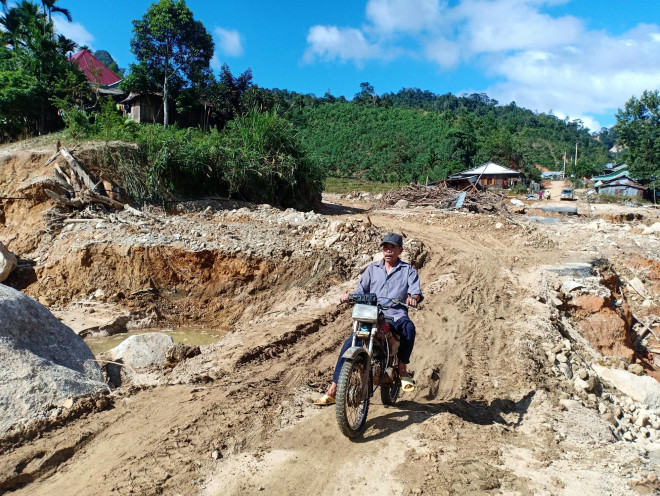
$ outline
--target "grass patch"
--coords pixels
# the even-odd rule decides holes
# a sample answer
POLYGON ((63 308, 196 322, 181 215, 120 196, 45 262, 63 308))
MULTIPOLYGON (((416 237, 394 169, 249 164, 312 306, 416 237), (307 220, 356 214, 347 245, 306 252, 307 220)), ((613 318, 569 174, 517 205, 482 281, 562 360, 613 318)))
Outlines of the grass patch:
POLYGON ((403 185, 391 182, 379 182, 367 181, 355 179, 343 178, 327 177, 324 186, 324 191, 328 193, 344 194, 355 191, 368 192, 373 194, 384 193, 391 190, 400 188, 403 185))

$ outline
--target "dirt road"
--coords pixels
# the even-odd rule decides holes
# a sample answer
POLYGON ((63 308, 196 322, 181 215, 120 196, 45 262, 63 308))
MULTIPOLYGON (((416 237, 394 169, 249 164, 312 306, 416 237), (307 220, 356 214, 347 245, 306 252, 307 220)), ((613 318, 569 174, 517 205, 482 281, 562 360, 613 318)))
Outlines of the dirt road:
MULTIPOLYGON (((591 401, 577 396, 572 383, 561 378, 546 357, 550 348, 565 346, 568 314, 561 315, 548 294, 557 280, 558 267, 605 257, 615 262, 631 255, 648 256, 644 247, 622 241, 612 245, 613 232, 626 226, 608 224, 608 231, 586 231, 593 219, 565 220, 541 226, 522 217, 508 218, 431 210, 367 210, 367 204, 330 205, 338 198, 326 198, 326 214, 331 221, 369 227, 376 232, 399 232, 424 244, 420 275, 427 300, 414 318, 419 333, 411 362, 418 388, 391 407, 383 406, 375 395, 364 435, 351 442, 341 435, 336 425, 334 407, 319 408, 310 403, 327 387, 340 345, 350 330, 349 314, 334 305, 340 294, 354 287, 358 275, 340 262, 349 255, 323 247, 300 257, 278 253, 249 267, 263 281, 245 294, 224 280, 205 280, 195 267, 228 267, 230 258, 215 262, 187 255, 186 264, 177 265, 177 253, 144 252, 140 262, 158 285, 161 258, 178 268, 177 295, 189 294, 191 299, 171 298, 165 307, 175 314, 185 305, 190 320, 213 311, 216 323, 231 321, 230 332, 216 344, 203 348, 203 353, 166 372, 161 386, 121 388, 114 392, 112 406, 41 434, 38 438, 6 449, 0 462, 1 488, 15 495, 160 494, 184 495, 257 494, 504 494, 537 495, 610 494, 652 494, 659 489, 660 445, 623 441, 591 401), (213 298, 212 289, 222 287, 223 306, 213 298), (226 309, 232 319, 218 317, 226 309), (189 305, 196 297, 199 309, 189 305)), ((377 249, 377 240, 362 244, 358 235, 346 240, 347 249, 370 258, 377 249)), ((123 283, 139 289, 138 265, 127 250, 123 283)), ((77 245, 68 244, 70 254, 61 259, 60 270, 74 272, 77 245)), ((572 340, 572 353, 590 361, 591 350, 572 340)), ((245 214, 234 236, 259 223, 245 214)), ((186 217, 186 224, 203 225, 204 216, 197 214, 186 217)), ((227 277, 233 278, 247 267, 242 260, 227 277)), ((235 227, 224 218, 212 221, 229 231, 235 227)), ((38 281, 27 287, 26 292, 47 291, 38 281)), ((87 235, 82 226, 74 237, 80 245, 87 235)), ((284 242, 292 242, 290 230, 278 234, 284 242)), ((53 267, 38 273, 55 280, 53 267)), ((79 280, 81 294, 91 290, 79 280)), ((99 239, 101 227, 89 231, 99 239)), ((312 235, 300 230, 301 240, 312 235)), ((253 284, 248 276, 240 284, 253 284)), ((97 262, 86 262, 89 271, 97 262)))

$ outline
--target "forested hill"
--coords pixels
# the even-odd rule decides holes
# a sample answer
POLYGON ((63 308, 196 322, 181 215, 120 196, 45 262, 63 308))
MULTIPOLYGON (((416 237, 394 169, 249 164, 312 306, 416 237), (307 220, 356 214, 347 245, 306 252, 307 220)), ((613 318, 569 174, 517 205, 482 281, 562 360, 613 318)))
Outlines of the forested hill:
POLYGON ((552 170, 560 170, 563 165, 562 154, 567 153, 572 160, 577 142, 579 151, 577 168, 569 170, 577 176, 598 172, 610 159, 607 151, 615 139, 607 130, 597 140, 579 123, 562 120, 552 115, 540 114, 519 107, 514 103, 502 106, 484 94, 473 94, 468 96, 440 95, 416 89, 406 89, 378 97, 370 86, 363 84, 362 91, 351 101, 326 94, 323 98, 277 90, 268 91, 270 97, 284 104, 285 114, 294 124, 310 157, 327 167, 329 175, 401 182, 445 179, 449 174, 491 161, 531 173, 536 163, 552 170))

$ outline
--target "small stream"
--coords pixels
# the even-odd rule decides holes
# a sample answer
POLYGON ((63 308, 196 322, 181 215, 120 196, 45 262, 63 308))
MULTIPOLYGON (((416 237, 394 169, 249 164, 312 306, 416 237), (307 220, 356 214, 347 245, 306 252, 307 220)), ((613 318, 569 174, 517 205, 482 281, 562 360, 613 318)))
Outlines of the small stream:
POLYGON ((126 339, 131 336, 151 332, 161 332, 171 336, 174 342, 180 342, 186 345, 194 345, 198 346, 212 344, 216 342, 228 332, 226 330, 190 327, 180 327, 175 329, 169 328, 158 328, 137 330, 105 337, 85 339, 85 343, 89 346, 94 355, 96 356, 117 346, 126 339))

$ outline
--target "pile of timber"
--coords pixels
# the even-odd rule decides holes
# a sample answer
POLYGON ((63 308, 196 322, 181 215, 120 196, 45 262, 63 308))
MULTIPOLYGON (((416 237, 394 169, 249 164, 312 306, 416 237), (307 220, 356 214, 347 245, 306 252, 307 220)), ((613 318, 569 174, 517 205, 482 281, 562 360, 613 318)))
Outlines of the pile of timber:
POLYGON ((46 161, 46 166, 52 163, 60 156, 65 159, 66 165, 62 167, 56 163, 53 168, 55 181, 66 191, 66 197, 49 189, 45 190, 46 194, 56 202, 62 205, 77 208, 81 208, 93 203, 99 203, 117 209, 124 209, 124 204, 112 198, 112 187, 107 181, 95 181, 91 174, 74 157, 70 151, 58 145, 58 151, 46 161))
POLYGON ((504 195, 487 191, 479 190, 471 186, 460 191, 448 186, 443 182, 430 186, 412 184, 399 189, 392 190, 384 194, 380 201, 382 207, 393 206, 400 200, 406 200, 410 207, 419 206, 433 206, 443 209, 451 209, 456 208, 460 197, 465 193, 464 199, 458 208, 464 208, 470 211, 484 211, 495 213, 507 214, 504 195))

